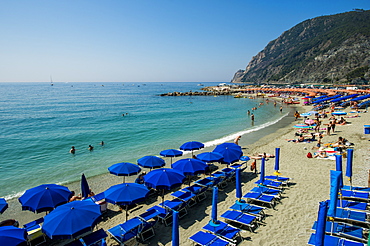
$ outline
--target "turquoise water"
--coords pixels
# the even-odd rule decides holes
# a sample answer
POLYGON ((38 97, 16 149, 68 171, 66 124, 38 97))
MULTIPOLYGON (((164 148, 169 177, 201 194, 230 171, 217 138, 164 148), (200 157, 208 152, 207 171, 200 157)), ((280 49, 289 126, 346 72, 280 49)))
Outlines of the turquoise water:
MULTIPOLYGON (((129 162, 136 163, 136 160, 146 155, 158 155, 161 150, 173 148, 178 149, 181 144, 188 141, 200 141, 210 146, 234 139, 238 134, 251 132, 275 123, 284 116, 271 103, 254 112, 256 119, 253 127, 246 111, 258 105, 259 101, 246 98, 238 99, 228 96, 161 97, 157 94, 176 91, 201 90, 197 83, 56 83, 52 86, 47 83, 0 83, 0 110, 2 151, 0 165, 0 196, 8 198, 18 196, 25 190, 44 183, 65 183, 78 180, 83 172, 87 177, 107 173, 107 167, 119 162, 129 162), (72 145, 76 147, 76 154, 72 155, 68 152, 72 145), (93 152, 87 150, 89 143, 95 147, 93 152), (100 146, 101 141, 105 142, 104 147, 100 146)), ((218 84, 216 83, 204 83, 205 87, 218 84)))

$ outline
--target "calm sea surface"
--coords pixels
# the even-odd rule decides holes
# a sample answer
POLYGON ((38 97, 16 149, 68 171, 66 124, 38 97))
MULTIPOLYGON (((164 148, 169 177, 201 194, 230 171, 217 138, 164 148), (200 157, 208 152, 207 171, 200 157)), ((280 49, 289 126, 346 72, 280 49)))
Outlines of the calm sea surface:
MULTIPOLYGON (((259 101, 246 98, 236 99, 231 96, 161 97, 157 94, 176 91, 200 90, 196 83, 54 83, 54 87, 47 83, 0 83, 0 135, 2 146, 0 165, 0 197, 13 197, 21 195, 25 190, 44 183, 65 183, 78 180, 83 172, 87 177, 107 173, 107 167, 119 162, 129 162, 136 163, 137 159, 147 155, 158 155, 161 150, 173 148, 178 149, 181 144, 188 141, 200 141, 210 146, 234 139, 238 134, 251 132, 274 124, 284 116, 271 103, 254 112, 256 120, 253 127, 246 113, 248 109, 258 105, 259 101), (72 156, 69 152, 72 145, 76 147, 76 154, 72 156), (89 143, 95 147, 93 152, 87 150, 89 143), (104 147, 100 146, 101 141, 105 142, 104 147)), ((216 83, 204 83, 204 87, 218 84, 216 83)))

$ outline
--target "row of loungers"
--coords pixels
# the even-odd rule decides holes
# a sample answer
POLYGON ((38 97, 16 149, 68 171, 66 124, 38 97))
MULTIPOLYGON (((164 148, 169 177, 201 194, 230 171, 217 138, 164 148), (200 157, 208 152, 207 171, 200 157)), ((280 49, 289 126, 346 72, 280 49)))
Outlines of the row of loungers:
MULTIPOLYGON (((324 245, 339 245, 362 246, 366 245, 368 239, 367 235, 370 227, 370 223, 368 219, 368 215, 370 212, 368 209, 368 204, 370 201, 370 188, 366 187, 356 187, 344 186, 340 193, 335 216, 333 221, 326 221, 325 228, 325 232, 324 245)), ((312 233, 308 242, 309 245, 315 245, 315 240, 316 234, 312 233)), ((315 220, 312 230, 316 230, 317 224, 315 220)))
POLYGON ((290 178, 284 178, 284 183, 280 181, 276 181, 275 176, 269 176, 274 178, 275 180, 266 180, 266 184, 277 186, 278 189, 274 189, 262 186, 259 186, 254 188, 243 197, 247 198, 247 202, 243 201, 236 201, 230 208, 230 209, 223 213, 220 217, 225 219, 225 222, 220 221, 216 224, 210 222, 202 228, 202 230, 188 238, 198 245, 208 246, 217 245, 236 245, 243 240, 240 233, 244 228, 252 232, 259 227, 259 225, 265 217, 264 210, 268 207, 274 207, 277 199, 278 201, 282 192, 282 186, 288 184, 290 178), (253 204, 255 202, 261 203, 259 205, 253 204))
POLYGON ((214 186, 222 187, 222 188, 226 186, 228 181, 231 181, 235 176, 235 169, 229 168, 225 168, 220 171, 215 172, 209 177, 204 178, 197 181, 192 185, 181 189, 172 193, 173 199, 164 201, 147 209, 145 213, 131 219, 108 230, 108 233, 121 245, 126 245, 134 240, 144 242, 151 238, 155 235, 154 228, 158 220, 166 226, 172 225, 172 217, 173 211, 179 212, 179 218, 184 217, 187 213, 188 208, 193 206, 207 197, 206 192, 214 186))

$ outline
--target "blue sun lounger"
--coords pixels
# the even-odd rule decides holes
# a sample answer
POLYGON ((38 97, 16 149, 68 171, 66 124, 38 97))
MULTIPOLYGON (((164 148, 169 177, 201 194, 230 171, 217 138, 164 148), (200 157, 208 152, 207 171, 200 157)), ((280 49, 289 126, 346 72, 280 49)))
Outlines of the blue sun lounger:
POLYGON ((257 184, 265 186, 276 189, 283 189, 283 184, 282 182, 270 180, 266 179, 262 184, 260 183, 258 182, 260 181, 254 182, 257 184))
POLYGON ((257 217, 252 215, 241 213, 243 212, 227 210, 226 212, 221 215, 221 217, 228 221, 230 221, 236 223, 237 225, 241 225, 246 227, 252 232, 259 226, 257 222, 257 217))
POLYGON ((284 177, 273 175, 267 175, 269 176, 265 176, 265 179, 271 180, 275 181, 282 182, 283 185, 289 185, 290 181, 290 178, 286 177, 284 177))
POLYGON ((198 232, 190 237, 188 238, 197 244, 203 246, 220 246, 235 245, 213 234, 207 232, 199 231, 198 232))
POLYGON ((264 209, 266 209, 266 208, 250 204, 245 202, 246 203, 242 203, 237 201, 230 207, 230 209, 238 211, 255 216, 261 221, 263 220, 265 216, 264 209))
POLYGON ((349 186, 345 185, 346 186, 343 186, 342 190, 351 190, 361 192, 370 193, 370 187, 357 187, 351 186, 353 187, 349 186))
POLYGON ((363 202, 356 201, 342 200, 343 201, 338 200, 337 203, 337 207, 343 208, 345 209, 356 210, 360 211, 365 212, 366 209, 367 211, 367 203, 363 202))
MULTIPOLYGON (((324 246, 365 246, 365 244, 342 238, 337 237, 328 235, 325 235, 324 240, 324 246)), ((308 242, 309 245, 316 245, 315 240, 315 235, 317 234, 311 234, 311 236, 308 242)))
POLYGON ((369 193, 360 192, 351 190, 343 190, 341 191, 342 197, 343 199, 350 200, 354 200, 358 201, 369 202, 369 193))
MULTIPOLYGON (((349 239, 352 240, 363 242, 367 242, 366 238, 364 236, 364 228, 360 227, 353 226, 342 223, 341 223, 326 221, 325 228, 325 232, 328 234, 334 233, 332 234, 335 235, 339 237, 344 237, 349 239)), ((312 229, 316 231, 317 225, 317 221, 315 221, 313 226, 312 229)))
POLYGON ((252 188, 251 192, 262 193, 268 195, 275 196, 276 198, 280 198, 280 195, 282 191, 277 189, 268 188, 268 187, 259 186, 257 187, 252 188))
POLYGON ((186 192, 190 192, 195 195, 195 200, 198 200, 199 202, 203 200, 207 197, 206 194, 208 187, 201 186, 196 184, 189 186, 182 189, 180 190, 186 192))
POLYGON ((184 217, 187 213, 187 209, 186 208, 188 204, 188 203, 176 198, 172 200, 166 200, 162 203, 158 204, 161 206, 165 208, 170 211, 172 211, 174 210, 179 212, 179 218, 180 218, 184 217))
POLYGON ((367 214, 364 212, 349 210, 348 209, 336 208, 336 213, 334 219, 338 221, 341 221, 345 223, 350 223, 350 224, 354 223, 362 225, 368 228, 369 226, 369 222, 367 219, 367 214))
POLYGON ((166 227, 167 226, 171 224, 172 224, 172 215, 173 211, 162 207, 157 205, 154 206, 146 210, 148 212, 154 213, 156 210, 157 214, 156 216, 162 221, 160 222, 164 223, 166 227))
POLYGON ((239 237, 241 237, 240 234, 241 229, 236 228, 224 222, 220 221, 217 222, 219 222, 218 226, 213 226, 213 225, 209 223, 202 228, 203 229, 215 235, 233 243, 235 243, 237 242, 236 238, 239 237))
POLYGON ((108 229, 108 233, 121 245, 125 245, 125 243, 132 242, 130 241, 135 240, 138 236, 143 226, 143 222, 138 218, 136 217, 129 220, 110 229, 108 229))
POLYGON ((261 204, 268 204, 271 208, 275 208, 274 207, 276 203, 275 198, 275 196, 268 195, 262 194, 264 193, 249 192, 247 194, 242 197, 245 198, 249 201, 252 202, 257 202, 263 206, 265 207, 267 207, 261 204))

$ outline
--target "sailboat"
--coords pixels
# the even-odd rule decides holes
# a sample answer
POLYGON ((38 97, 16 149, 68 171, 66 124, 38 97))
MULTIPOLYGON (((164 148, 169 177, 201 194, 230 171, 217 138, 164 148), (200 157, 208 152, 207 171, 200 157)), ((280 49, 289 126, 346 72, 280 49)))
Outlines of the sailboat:
POLYGON ((51 80, 50 85, 53 86, 54 85, 52 80, 52 76, 50 76, 50 82, 51 80))

